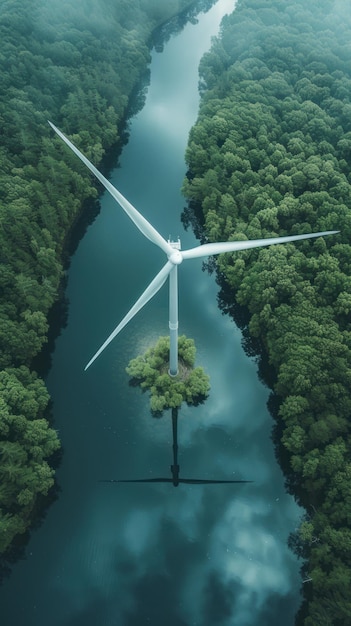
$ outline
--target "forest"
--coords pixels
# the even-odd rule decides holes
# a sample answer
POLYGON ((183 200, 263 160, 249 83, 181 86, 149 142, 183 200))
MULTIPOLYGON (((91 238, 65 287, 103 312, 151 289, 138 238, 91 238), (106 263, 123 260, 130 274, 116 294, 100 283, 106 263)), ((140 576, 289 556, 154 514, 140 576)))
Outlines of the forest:
POLYGON ((98 192, 84 168, 71 167, 70 155, 63 151, 59 141, 53 138, 47 120, 53 120, 98 165, 109 150, 121 144, 132 103, 147 71, 153 34, 167 20, 194 5, 188 0, 168 0, 166 4, 151 0, 86 0, 80 2, 41 0, 5 0, 0 7, 0 120, 1 126, 0 161, 0 554, 8 551, 15 537, 27 530, 54 483, 53 456, 60 446, 58 435, 50 421, 49 396, 44 383, 33 368, 33 360, 47 342, 49 311, 61 294, 67 259, 67 243, 72 228, 80 217, 84 203, 97 197, 98 192))
MULTIPOLYGON (((269 237, 333 229, 342 231, 335 237, 219 256, 216 268, 223 295, 222 307, 236 316, 250 340, 251 350, 268 363, 278 455, 287 477, 287 486, 306 510, 306 516, 290 544, 303 559, 304 604, 297 619, 301 624, 343 626, 351 623, 351 464, 350 460, 351 356, 351 177, 351 71, 350 40, 351 10, 344 0, 238 0, 236 11, 224 20, 221 33, 200 64, 201 107, 198 120, 190 135, 187 156, 189 171, 183 187, 191 209, 187 220, 200 222, 203 241, 269 237)), ((59 3, 42 0, 4 0, 0 9, 0 118, 1 122, 0 171, 0 553, 9 549, 14 538, 29 528, 37 508, 54 483, 53 457, 59 448, 59 438, 50 420, 49 397, 44 383, 33 368, 33 360, 47 342, 48 313, 60 294, 65 272, 67 240, 86 202, 99 194, 88 174, 52 135, 46 120, 51 119, 98 165, 111 148, 122 142, 130 104, 149 64, 151 35, 164 21, 192 3, 185 0, 81 0, 80 5, 64 0, 59 3)))
POLYGON ((298 531, 290 539, 291 546, 303 560, 303 604, 296 621, 307 626, 346 626, 351 623, 351 449, 350 426, 351 398, 351 94, 351 8, 347 3, 330 0, 239 0, 235 11, 224 19, 220 35, 200 64, 201 105, 198 120, 191 132, 186 156, 189 169, 183 188, 191 209, 185 212, 184 222, 195 224, 203 241, 235 240, 299 234, 330 229, 341 230, 339 235, 264 249, 224 254, 213 262, 222 291, 221 305, 240 323, 248 340, 246 345, 264 366, 272 393, 269 404, 275 419, 274 435, 278 456, 287 478, 287 487, 307 512, 298 531))

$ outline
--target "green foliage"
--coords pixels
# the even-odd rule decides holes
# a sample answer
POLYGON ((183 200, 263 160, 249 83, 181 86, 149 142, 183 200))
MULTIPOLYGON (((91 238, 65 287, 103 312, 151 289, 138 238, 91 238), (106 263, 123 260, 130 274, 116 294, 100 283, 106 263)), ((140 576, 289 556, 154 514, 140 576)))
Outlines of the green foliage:
POLYGON ((350 467, 351 361, 351 213, 351 115, 351 67, 347 53, 351 20, 350 6, 332 1, 239 0, 235 12, 223 20, 221 35, 201 61, 200 80, 202 99, 198 120, 190 134, 187 155, 189 170, 183 189, 203 227, 203 237, 209 241, 277 236, 340 228, 341 235, 292 245, 220 255, 217 262, 219 276, 231 298, 247 310, 249 333, 259 339, 273 371, 274 381, 273 389, 280 402, 278 421, 282 433, 281 444, 291 486, 308 512, 308 521, 301 526, 299 538, 307 564, 309 581, 303 588, 309 603, 304 607, 306 625, 325 624, 343 626, 350 623, 351 607, 349 596, 351 557, 348 529, 351 521, 350 467))
POLYGON ((0 466, 0 553, 7 549, 15 535, 24 532, 29 525, 38 496, 47 493, 53 483, 53 471, 47 462, 59 445, 56 432, 49 427, 45 413, 48 397, 43 383, 28 368, 47 340, 47 314, 58 297, 66 254, 65 249, 71 228, 79 218, 84 202, 98 195, 88 174, 54 136, 47 123, 50 118, 98 165, 108 150, 119 142, 121 129, 131 106, 131 98, 145 73, 150 58, 149 43, 153 30, 165 20, 192 3, 188 0, 171 0, 164 4, 150 0, 92 0, 51 2, 11 0, 0 5, 0 108, 1 130, 0 155, 0 369, 0 466))
POLYGON ((24 365, 18 368, 9 368, 0 372, 0 396, 1 400, 0 415, 0 512, 0 552, 4 551, 18 532, 24 532, 29 522, 38 495, 46 495, 53 484, 54 471, 49 467, 46 459, 50 458, 60 445, 56 432, 51 428, 44 417, 49 398, 44 382, 24 365))
POLYGON ((194 368, 196 352, 194 341, 183 336, 179 336, 178 343, 179 371, 177 376, 172 377, 168 374, 170 341, 168 337, 160 337, 156 345, 148 349, 145 353, 130 361, 126 371, 142 389, 150 391, 150 406, 152 412, 158 414, 169 408, 179 408, 184 400, 189 405, 197 404, 203 401, 208 395, 210 387, 209 380, 202 367, 194 368))

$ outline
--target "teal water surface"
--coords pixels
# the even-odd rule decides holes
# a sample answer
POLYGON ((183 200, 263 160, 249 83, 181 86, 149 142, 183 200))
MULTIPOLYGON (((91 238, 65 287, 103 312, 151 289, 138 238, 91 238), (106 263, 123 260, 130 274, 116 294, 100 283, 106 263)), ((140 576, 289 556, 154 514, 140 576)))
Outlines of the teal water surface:
MULTIPOLYGON (((245 485, 181 485, 176 489, 170 484, 103 484, 98 479, 170 476, 172 431, 169 413, 160 419, 151 418, 147 396, 129 385, 125 368, 129 360, 168 332, 168 295, 166 286, 132 321, 85 374, 83 367, 166 261, 162 252, 144 238, 110 197, 102 195, 101 212, 89 229, 72 259, 68 278, 69 322, 58 338, 47 383, 53 398, 55 423, 63 443, 63 460, 57 476, 61 492, 42 525, 32 536, 24 560, 15 565, 11 576, 0 589, 1 623, 5 626, 230 626, 291 626, 300 601, 299 563, 287 547, 287 537, 297 524, 302 513, 284 489, 284 479, 276 461, 270 435, 273 422, 266 408, 268 391, 258 380, 256 363, 243 353, 239 329, 217 308, 217 289, 214 279, 203 272, 201 259, 183 263, 179 272, 180 304, 180 331, 196 341, 198 362, 211 377, 211 394, 205 405, 180 410, 178 438, 181 475, 198 478, 247 479, 255 482, 245 485)), ((188 134, 198 112, 198 63, 219 29, 220 17, 234 9, 235 0, 219 0, 209 12, 199 15, 198 24, 188 24, 181 33, 171 38, 161 54, 153 52, 150 85, 144 109, 132 120, 130 139, 110 180, 144 214, 164 237, 180 235, 183 249, 198 244, 192 234, 182 230, 180 216, 185 203, 179 191, 186 171, 184 156, 188 134)))

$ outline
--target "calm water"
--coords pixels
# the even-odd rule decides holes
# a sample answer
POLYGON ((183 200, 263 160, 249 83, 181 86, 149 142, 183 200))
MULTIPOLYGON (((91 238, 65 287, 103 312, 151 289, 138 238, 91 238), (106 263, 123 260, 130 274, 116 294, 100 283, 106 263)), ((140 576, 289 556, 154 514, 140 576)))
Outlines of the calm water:
MULTIPOLYGON (((121 485, 99 483, 98 479, 170 476, 172 434, 170 415, 154 420, 149 413, 147 396, 129 385, 125 369, 127 362, 168 331, 168 295, 165 286, 85 374, 82 368, 165 262, 163 253, 141 235, 114 202, 105 193, 100 215, 89 229, 72 260, 68 281, 69 322, 57 341, 48 383, 53 399, 56 425, 63 443, 64 457, 58 476, 61 492, 39 531, 34 532, 27 550, 27 559, 14 567, 12 575, 0 590, 1 622, 4 626, 159 626, 291 626, 299 603, 299 564, 285 545, 301 514, 291 497, 285 494, 283 477, 275 460, 270 437, 272 422, 266 408, 268 393, 258 380, 255 363, 243 354, 240 334, 231 320, 222 316, 216 304, 217 287, 213 279, 201 271, 201 261, 189 261, 180 266, 180 332, 196 339, 197 360, 211 376, 211 396, 203 406, 180 410, 178 438, 181 475, 200 478, 244 478, 256 481, 247 485, 180 485, 176 490, 171 484, 121 485)), ((165 237, 181 235, 183 249, 197 244, 193 235, 182 231, 180 216, 184 203, 179 191, 185 173, 184 154, 189 130, 198 111, 197 70, 200 57, 209 48, 211 37, 217 33, 221 17, 234 8, 234 0, 219 0, 213 9, 168 42, 162 54, 153 53, 150 87, 145 108, 132 122, 130 139, 111 180, 165 237)))

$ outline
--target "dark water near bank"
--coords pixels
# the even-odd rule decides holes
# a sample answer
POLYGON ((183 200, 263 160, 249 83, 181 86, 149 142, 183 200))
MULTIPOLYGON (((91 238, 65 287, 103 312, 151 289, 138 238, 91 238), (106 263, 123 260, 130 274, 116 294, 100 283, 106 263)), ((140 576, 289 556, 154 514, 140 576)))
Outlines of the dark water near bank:
MULTIPOLYGON (((256 481, 247 485, 181 485, 175 489, 171 484, 121 485, 99 483, 98 479, 170 476, 172 433, 170 413, 157 420, 150 416, 147 396, 129 385, 125 369, 127 362, 168 331, 168 296, 166 287, 148 304, 85 374, 82 368, 165 262, 163 253, 144 238, 113 201, 104 194, 101 213, 89 229, 72 259, 68 280, 69 322, 57 341, 48 383, 53 398, 55 419, 65 451, 58 476, 61 492, 40 529, 34 533, 27 549, 27 559, 15 566, 11 577, 0 590, 1 623, 5 626, 193 626, 292 626, 299 603, 299 565, 287 547, 287 538, 301 515, 292 498, 284 492, 284 479, 275 460, 270 436, 272 421, 266 407, 268 392, 258 380, 255 363, 241 349, 241 336, 231 320, 221 315, 216 302, 217 287, 213 278, 201 271, 201 261, 189 261, 180 266, 180 332, 196 339, 197 361, 211 376, 211 396, 203 406, 180 410, 178 439, 181 475, 202 478, 244 478, 256 481)), ((190 25, 168 42, 162 54, 153 53, 151 83, 145 107, 132 122, 130 139, 111 180, 165 237, 181 235, 183 249, 197 244, 192 234, 183 232, 180 217, 184 204, 179 190, 185 173, 184 153, 189 130, 196 118, 198 106, 197 69, 200 57, 209 48, 211 35, 216 34, 221 16, 234 7, 234 0, 221 0, 207 13, 200 16, 198 25, 190 25)))

